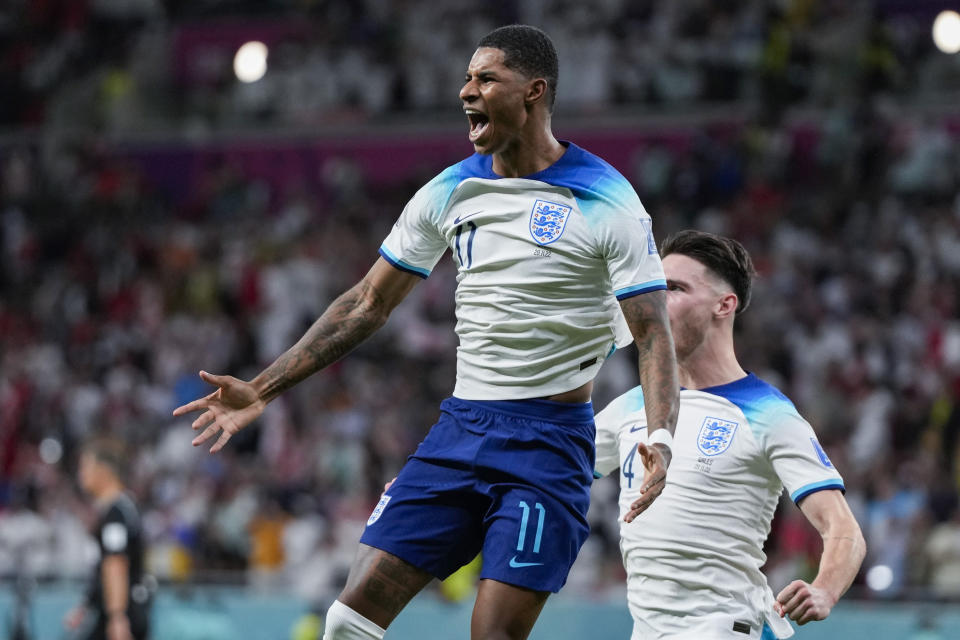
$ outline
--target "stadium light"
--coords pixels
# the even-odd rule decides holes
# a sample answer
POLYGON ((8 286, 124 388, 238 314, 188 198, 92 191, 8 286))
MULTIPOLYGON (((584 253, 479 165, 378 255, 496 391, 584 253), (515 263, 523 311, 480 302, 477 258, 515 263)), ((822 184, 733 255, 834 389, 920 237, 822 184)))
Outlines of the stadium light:
POLYGON ((879 592, 885 591, 893 584, 894 576, 892 569, 885 565, 875 565, 868 570, 866 574, 866 581, 867 585, 872 591, 879 592))
POLYGON ((267 66, 268 47, 263 43, 258 41, 245 42, 237 51, 233 63, 235 75, 241 82, 250 83, 258 81, 266 74, 267 66))
POLYGON ((954 54, 960 52, 960 14, 954 11, 946 10, 940 13, 933 22, 932 35, 934 43, 941 52, 949 54, 954 54))
POLYGON ((39 446, 39 454, 42 461, 49 465, 54 465, 61 459, 63 451, 61 443, 56 438, 46 437, 41 442, 39 446))

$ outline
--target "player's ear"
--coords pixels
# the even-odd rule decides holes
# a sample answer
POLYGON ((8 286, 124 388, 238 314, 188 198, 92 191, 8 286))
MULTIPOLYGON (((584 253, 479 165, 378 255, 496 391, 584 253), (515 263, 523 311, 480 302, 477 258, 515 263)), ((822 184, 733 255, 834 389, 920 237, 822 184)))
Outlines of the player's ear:
POLYGON ((714 310, 715 315, 720 318, 726 318, 735 316, 739 303, 739 300, 736 294, 732 292, 727 292, 720 297, 715 305, 714 310))
POLYGON ((545 102, 547 97, 548 87, 546 80, 542 78, 535 78, 528 83, 527 91, 525 97, 525 103, 529 106, 531 106, 538 102, 545 102))

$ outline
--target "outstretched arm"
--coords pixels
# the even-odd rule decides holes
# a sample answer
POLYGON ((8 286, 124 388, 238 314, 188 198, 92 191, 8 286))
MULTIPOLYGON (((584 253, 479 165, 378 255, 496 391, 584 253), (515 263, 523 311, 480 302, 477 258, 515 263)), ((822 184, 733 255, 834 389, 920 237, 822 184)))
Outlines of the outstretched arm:
POLYGON ((799 624, 825 619, 856 577, 866 552, 866 545, 860 529, 840 490, 824 490, 809 495, 800 502, 800 509, 822 536, 824 547, 817 575, 811 584, 798 579, 791 583, 778 594, 774 607, 781 616, 787 615, 799 624))
MULTIPOLYGON (((639 353, 639 374, 644 396, 649 435, 659 429, 666 429, 672 438, 675 429, 679 407, 679 383, 675 350, 666 307, 666 291, 653 291, 622 300, 621 306, 639 353)), ((625 519, 629 523, 650 505, 663 490, 672 453, 665 444, 641 445, 637 448, 645 467, 644 483, 641 488, 642 497, 633 504, 625 519)))
POLYGON ((260 415, 267 403, 284 391, 345 355, 384 324, 392 311, 421 278, 396 269, 380 257, 362 280, 335 300, 299 341, 250 382, 241 381, 231 376, 217 376, 204 372, 200 374, 204 380, 219 387, 212 394, 177 408, 173 415, 178 416, 197 410, 205 410, 192 424, 194 430, 204 429, 193 441, 194 446, 201 444, 222 431, 211 452, 219 451, 233 435, 260 415))
POLYGON ((366 276, 356 285, 335 300, 299 341, 252 381, 260 399, 267 402, 307 377, 340 359, 383 325, 394 308, 403 300, 420 278, 391 266, 382 257, 378 259, 366 276))

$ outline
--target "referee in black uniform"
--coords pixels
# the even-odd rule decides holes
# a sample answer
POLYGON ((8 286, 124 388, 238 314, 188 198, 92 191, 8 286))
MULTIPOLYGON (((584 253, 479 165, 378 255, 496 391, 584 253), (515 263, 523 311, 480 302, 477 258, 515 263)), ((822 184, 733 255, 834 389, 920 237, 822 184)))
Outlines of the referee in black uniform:
POLYGON ((100 557, 91 577, 84 602, 69 613, 65 621, 68 628, 75 630, 78 640, 143 640, 148 637, 149 613, 151 594, 144 582, 144 541, 140 514, 134 502, 125 489, 124 482, 126 460, 123 448, 119 442, 99 438, 88 443, 82 449, 78 474, 81 487, 95 500, 99 515, 98 522, 94 533, 100 549, 100 557))

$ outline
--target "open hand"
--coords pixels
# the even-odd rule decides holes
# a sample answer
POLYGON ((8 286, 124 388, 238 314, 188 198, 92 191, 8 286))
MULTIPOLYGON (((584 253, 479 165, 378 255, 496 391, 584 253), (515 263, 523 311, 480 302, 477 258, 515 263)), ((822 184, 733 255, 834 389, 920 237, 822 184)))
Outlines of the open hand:
POLYGON ((260 398, 252 384, 230 376, 220 376, 201 371, 200 376, 204 381, 217 386, 218 389, 206 397, 192 401, 175 409, 172 415, 181 416, 194 411, 204 411, 191 425, 194 431, 204 429, 191 443, 196 447, 222 431, 220 436, 209 451, 214 453, 220 450, 232 436, 258 417, 263 411, 266 403, 260 398))
POLYGON ((665 486, 666 472, 672 457, 669 447, 662 444, 647 445, 643 443, 638 443, 638 451, 645 470, 643 484, 640 489, 642 497, 632 503, 628 512, 624 517, 624 521, 631 522, 641 513, 647 509, 662 492, 665 486))

